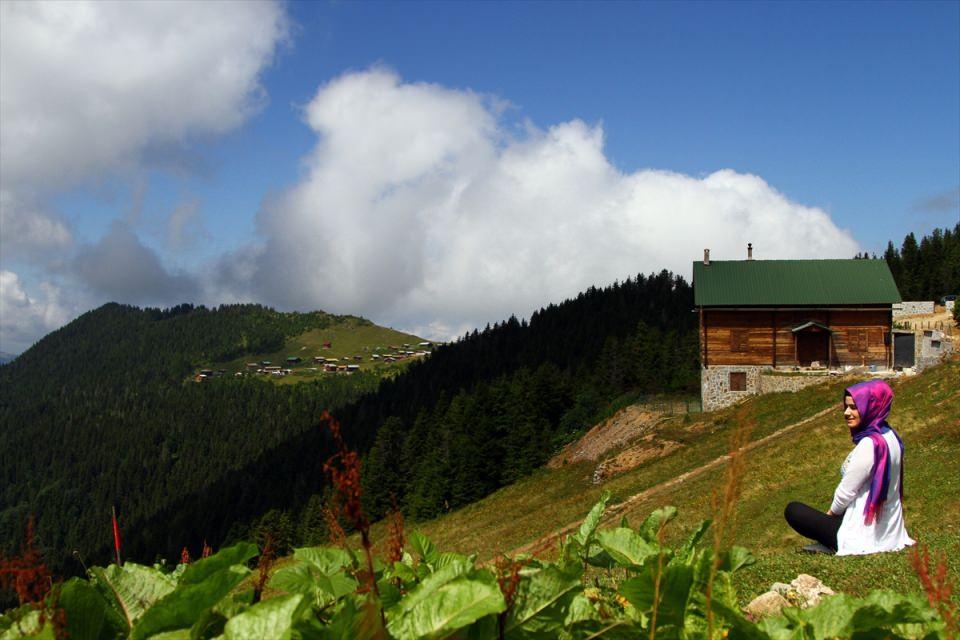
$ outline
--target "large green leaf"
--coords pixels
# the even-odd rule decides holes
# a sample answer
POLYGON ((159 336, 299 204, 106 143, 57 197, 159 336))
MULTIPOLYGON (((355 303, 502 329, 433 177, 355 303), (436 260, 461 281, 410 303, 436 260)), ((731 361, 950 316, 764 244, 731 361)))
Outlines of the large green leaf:
POLYGON ((141 640, 159 632, 192 627, 204 612, 214 606, 251 572, 244 566, 234 565, 210 575, 200 583, 181 583, 176 589, 149 609, 134 627, 129 640, 141 640))
POLYGON ((394 562, 393 566, 388 571, 388 577, 393 578, 398 578, 405 583, 410 583, 416 581, 417 577, 416 574, 412 568, 403 562, 394 562))
POLYGON ((308 547, 295 549, 294 554, 295 559, 312 565, 325 575, 330 575, 335 573, 342 569, 353 565, 353 557, 350 553, 343 549, 334 547, 308 547))
POLYGON ((327 624, 320 625, 314 617, 299 621, 295 627, 295 632, 304 640, 381 640, 387 636, 382 624, 379 605, 372 594, 352 594, 338 602, 332 617, 327 624))
POLYGON ((40 618, 40 611, 25 604, 10 617, 12 623, 0 633, 0 640, 17 640, 28 637, 35 637, 46 629, 49 625, 42 625, 40 618))
POLYGON ((711 520, 707 519, 700 522, 684 543, 677 551, 677 555, 688 556, 692 555, 696 546, 699 542, 711 524, 711 520))
POLYGON ((422 561, 432 567, 438 558, 439 554, 435 546, 430 539, 419 531, 415 531, 410 534, 407 541, 408 547, 418 555, 422 561))
POLYGON ((657 636, 670 637, 682 632, 687 624, 688 606, 691 600, 691 592, 694 585, 694 569, 692 565, 677 559, 661 565, 656 556, 650 556, 638 575, 621 583, 618 592, 640 612, 651 617, 651 622, 655 605, 657 636), (659 586, 656 580, 659 571, 659 586))
POLYGON ((251 640, 280 639, 286 637, 302 610, 301 606, 305 598, 301 593, 273 598, 260 602, 228 621, 225 626, 224 633, 226 640, 251 640))
MULTIPOLYGON (((728 640, 771 640, 771 636, 749 620, 736 608, 714 599, 710 604, 710 608, 714 612, 717 625, 726 629, 726 636, 728 640)), ((698 594, 698 599, 702 598, 702 594, 698 594)))
POLYGON ((280 590, 290 594, 302 594, 319 606, 323 606, 357 589, 358 583, 355 579, 341 571, 326 575, 320 572, 315 566, 307 564, 297 564, 278 571, 272 575, 268 584, 270 588, 280 590))
POLYGON ((457 564, 451 564, 429 575, 403 598, 401 602, 387 612, 388 616, 393 612, 411 608, 419 605, 421 601, 430 598, 433 593, 447 583, 469 572, 472 568, 457 564))
POLYGON ((199 560, 189 565, 180 577, 179 584, 199 584, 215 573, 236 565, 242 565, 259 553, 256 545, 248 542, 242 542, 231 547, 225 548, 210 557, 199 560))
POLYGON ((633 530, 626 528, 619 527, 614 529, 599 531, 596 535, 598 544, 621 566, 635 570, 639 569, 647 558, 658 553, 660 547, 650 543, 633 530))
POLYGON ((672 506, 666 506, 652 512, 641 525, 638 531, 643 538, 648 542, 652 544, 657 544, 661 529, 668 523, 676 517, 678 510, 672 506))
POLYGON ((476 558, 453 552, 441 552, 437 554, 436 559, 433 563, 435 571, 451 565, 459 565, 467 569, 473 566, 476 558))
POLYGON ((750 551, 745 548, 738 546, 733 546, 727 551, 721 554, 718 569, 725 571, 734 572, 744 567, 754 564, 757 561, 750 551))
POLYGON ((879 590, 871 593, 863 599, 862 604, 853 615, 851 623, 854 632, 867 631, 875 629, 891 629, 898 624, 921 623, 930 622, 937 619, 937 614, 928 604, 927 600, 915 595, 902 595, 895 592, 884 590, 879 590))
POLYGON ((102 593, 87 582, 77 578, 72 578, 61 587, 58 604, 65 611, 66 621, 66 630, 71 640, 111 640, 128 631, 128 625, 116 609, 112 607, 102 593))
POLYGON ((657 614, 657 627, 663 626, 668 627, 674 626, 683 629, 685 625, 688 605, 690 599, 693 580, 693 567, 686 563, 674 561, 668 564, 661 578, 660 585, 660 599, 657 614))
POLYGON ((582 545, 586 547, 593 535, 599 523, 607 504, 611 497, 611 491, 605 490, 601 495, 600 499, 592 508, 581 525, 578 532, 574 537, 582 545))
POLYGON ((849 637, 852 631, 851 620, 858 604, 855 599, 843 593, 839 595, 825 599, 817 606, 805 611, 800 611, 795 614, 796 619, 801 623, 795 626, 801 627, 805 626, 809 628, 808 636, 817 640, 839 637, 849 637))
POLYGON ((174 590, 176 584, 173 579, 156 569, 128 562, 121 566, 111 565, 105 569, 98 567, 92 567, 91 572, 95 579, 94 584, 124 621, 128 628, 134 626, 148 608, 174 590))
POLYGON ((540 617, 539 623, 547 622, 547 627, 563 628, 567 612, 547 612, 552 605, 574 590, 579 591, 582 572, 575 567, 564 571, 553 564, 532 574, 523 576, 518 585, 514 602, 507 617, 505 628, 509 632, 524 626, 530 626, 532 621, 540 617))
POLYGON ((469 574, 458 575, 452 579, 433 581, 438 575, 456 567, 447 567, 433 574, 388 611, 388 630, 393 637, 403 640, 418 638, 442 638, 488 615, 505 611, 506 605, 494 575, 487 571, 474 571, 469 574))

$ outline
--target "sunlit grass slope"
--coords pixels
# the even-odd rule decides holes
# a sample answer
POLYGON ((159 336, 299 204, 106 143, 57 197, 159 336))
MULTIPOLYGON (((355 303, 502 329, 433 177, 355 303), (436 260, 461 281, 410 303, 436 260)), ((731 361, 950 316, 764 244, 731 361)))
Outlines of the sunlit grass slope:
MULTIPOLYGON (((904 553, 842 558, 802 554, 797 551, 806 542, 788 528, 781 513, 789 500, 800 500, 826 510, 839 477, 840 464, 852 445, 840 411, 842 389, 856 380, 834 381, 798 392, 759 396, 730 409, 666 422, 661 434, 684 445, 671 453, 595 486, 592 482, 594 462, 541 471, 474 504, 432 521, 407 525, 427 533, 442 549, 479 554, 481 560, 512 552, 582 518, 604 489, 612 490, 615 503, 711 461, 727 452, 732 431, 740 425, 750 426, 753 441, 833 407, 837 409, 751 449, 742 481, 742 493, 730 531, 733 543, 750 548, 758 558, 757 564, 738 574, 742 599, 746 601, 778 581, 788 581, 800 573, 812 573, 834 588, 856 595, 881 587, 920 591, 904 553)), ((917 377, 891 381, 896 395, 890 422, 902 435, 906 450, 906 522, 911 535, 935 551, 944 551, 955 584, 960 573, 960 362, 955 360, 917 377)), ((669 534, 680 539, 699 520, 711 517, 711 492, 724 481, 724 465, 717 465, 702 473, 637 501, 624 511, 630 522, 637 525, 649 511, 664 505, 675 505, 681 511, 669 534)))
POLYGON ((343 364, 358 364, 362 370, 374 370, 385 374, 402 369, 411 359, 391 363, 371 361, 371 356, 376 353, 382 355, 393 353, 390 346, 399 347, 408 343, 413 351, 423 339, 416 336, 380 326, 359 318, 345 317, 327 328, 311 330, 287 339, 283 348, 277 351, 247 355, 226 363, 216 364, 214 368, 222 368, 231 373, 245 370, 246 363, 268 361, 272 364, 290 368, 292 372, 290 376, 269 378, 279 383, 293 383, 305 381, 323 375, 312 361, 313 357, 337 358, 343 364), (300 363, 288 365, 286 359, 293 356, 302 358, 300 363), (354 356, 361 356, 362 360, 353 360, 354 356), (323 347, 324 343, 330 343, 330 348, 323 347))

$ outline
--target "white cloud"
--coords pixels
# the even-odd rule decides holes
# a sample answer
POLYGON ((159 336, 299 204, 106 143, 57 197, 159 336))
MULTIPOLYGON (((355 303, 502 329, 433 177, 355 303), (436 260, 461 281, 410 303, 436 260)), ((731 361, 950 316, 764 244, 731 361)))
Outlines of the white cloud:
MULTIPOLYGON (((70 308, 80 308, 101 296, 128 302, 167 300, 175 294, 198 295, 192 278, 167 272, 154 252, 139 241, 129 224, 138 218, 146 167, 180 170, 191 162, 191 144, 237 128, 266 102, 260 76, 287 35, 287 18, 282 3, 269 1, 70 1, 0 1, 0 195, 1 267, 11 274, 28 264, 45 269, 71 300, 70 308), (115 176, 134 182, 136 191, 126 223, 116 226, 98 243, 76 247, 71 229, 49 204, 53 197, 70 188, 93 186, 115 176), (60 270, 65 263, 76 267, 73 273, 60 270)), ((27 330, 44 331, 50 326, 37 318, 51 318, 50 284, 39 303, 27 294, 19 280, 6 279, 4 331, 27 345, 42 334, 25 338, 27 330)), ((174 212, 170 222, 170 241, 183 244, 188 234, 202 228, 188 207, 174 212)), ((75 229, 83 229, 83 220, 73 215, 75 229)))
POLYGON ((18 200, 14 193, 5 189, 0 189, 0 256, 5 261, 19 259, 46 261, 72 246, 73 236, 66 223, 55 214, 28 206, 18 200))
POLYGON ((30 297, 25 291, 18 275, 12 271, 0 270, 0 351, 16 354, 27 348, 42 335, 61 326, 70 319, 76 310, 65 308, 60 301, 60 290, 54 285, 46 281, 39 285, 41 297, 30 297))
POLYGON ((473 93, 434 85, 405 83, 389 70, 379 68, 341 76, 321 88, 305 110, 307 122, 319 138, 303 181, 263 207, 258 220, 264 243, 221 262, 221 286, 285 308, 316 308, 359 314, 440 337, 515 314, 526 315, 541 305, 569 297, 590 286, 665 267, 689 277, 690 265, 709 246, 715 259, 743 259, 747 242, 754 243, 756 258, 850 257, 860 248, 848 233, 837 228, 825 211, 790 201, 759 177, 723 169, 703 178, 650 169, 624 174, 603 153, 603 128, 574 120, 541 130, 530 125, 519 138, 502 122, 495 102, 473 93))
POLYGON ((20 190, 57 188, 102 178, 105 172, 136 165, 154 150, 165 150, 198 135, 220 134, 241 124, 263 101, 258 75, 272 57, 278 42, 285 37, 286 23, 281 5, 270 2, 96 2, 21 2, 9 0, 0 4, 0 121, 3 125, 3 145, 0 151, 0 175, 6 187, 20 190))

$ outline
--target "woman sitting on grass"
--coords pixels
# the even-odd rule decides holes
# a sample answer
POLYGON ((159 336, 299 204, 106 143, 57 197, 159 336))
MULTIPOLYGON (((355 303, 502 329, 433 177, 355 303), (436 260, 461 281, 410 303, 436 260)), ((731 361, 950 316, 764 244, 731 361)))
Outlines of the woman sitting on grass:
POLYGON ((841 466, 841 480, 836 489, 831 507, 825 514, 802 503, 792 502, 785 508, 785 519, 795 531, 820 543, 804 548, 811 551, 832 551, 839 555, 859 555, 899 550, 914 543, 905 530, 901 501, 903 478, 902 472, 903 445, 899 436, 886 422, 893 401, 893 393, 886 381, 875 380, 852 385, 844 392, 844 416, 855 446, 841 466))

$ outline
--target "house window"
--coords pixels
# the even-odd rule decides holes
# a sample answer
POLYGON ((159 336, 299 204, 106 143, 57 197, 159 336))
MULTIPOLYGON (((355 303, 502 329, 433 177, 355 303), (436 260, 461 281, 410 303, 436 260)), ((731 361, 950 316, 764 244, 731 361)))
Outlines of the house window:
POLYGON ((729 385, 731 391, 746 391, 746 372, 730 372, 729 377, 729 385))
POLYGON ((730 348, 731 352, 747 352, 749 349, 749 331, 746 329, 731 329, 730 336, 730 348))
POLYGON ((941 341, 937 340, 932 340, 930 344, 932 349, 940 349, 941 347, 941 341))
POLYGON ((846 333, 847 337, 848 350, 853 353, 863 353, 868 351, 868 333, 866 329, 859 328, 861 329, 848 329, 846 333))

